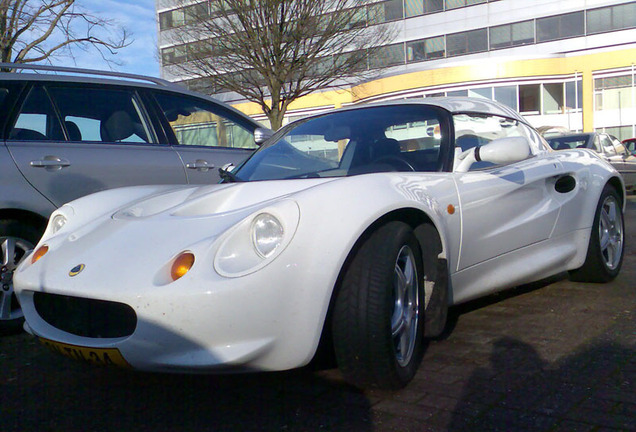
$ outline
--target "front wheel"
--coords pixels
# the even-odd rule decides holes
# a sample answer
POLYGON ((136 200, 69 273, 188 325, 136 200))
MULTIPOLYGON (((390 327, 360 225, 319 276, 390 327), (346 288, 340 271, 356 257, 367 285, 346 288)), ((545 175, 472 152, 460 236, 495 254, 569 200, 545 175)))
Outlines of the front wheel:
POLYGON ((23 314, 13 289, 13 273, 19 264, 33 248, 41 236, 41 230, 13 219, 0 220, 0 333, 14 333, 20 331, 23 321, 23 314))
POLYGON ((338 366, 349 381, 361 388, 397 389, 405 386, 415 375, 423 354, 424 306, 423 272, 422 259, 419 244, 410 226, 401 222, 391 222, 379 228, 364 240, 351 259, 343 277, 336 300, 332 324, 335 350, 338 366))
POLYGON ((618 274, 622 265, 624 249, 624 227, 621 201, 614 187, 606 185, 599 200, 593 224, 585 262, 582 267, 570 272, 570 279, 574 281, 604 283, 613 280, 618 274))

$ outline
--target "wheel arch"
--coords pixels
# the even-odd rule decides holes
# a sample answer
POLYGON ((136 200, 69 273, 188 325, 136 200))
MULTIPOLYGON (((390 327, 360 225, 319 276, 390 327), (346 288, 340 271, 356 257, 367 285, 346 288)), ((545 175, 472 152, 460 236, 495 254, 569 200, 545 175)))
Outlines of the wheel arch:
POLYGON ((43 233, 48 221, 46 218, 39 214, 28 210, 20 209, 9 208, 7 209, 0 209, 0 220, 14 220, 25 223, 32 226, 38 230, 43 233))
POLYGON ((335 362, 335 355, 333 347, 333 336, 331 326, 333 315, 334 304, 340 290, 343 277, 357 251, 368 237, 380 227, 390 222, 396 221, 405 223, 412 228, 420 246, 426 279, 425 286, 426 307, 425 314, 425 337, 435 337, 442 333, 446 322, 447 309, 449 294, 449 281, 448 268, 444 243, 438 228, 431 217, 422 210, 410 207, 392 210, 378 218, 366 228, 355 242, 341 267, 334 287, 332 291, 327 312, 321 333, 319 344, 311 364, 333 366, 335 362))
POLYGON ((625 204, 625 189, 623 183, 619 177, 615 176, 612 177, 607 180, 607 184, 608 184, 614 187, 618 194, 621 201, 621 205, 624 206, 625 204))

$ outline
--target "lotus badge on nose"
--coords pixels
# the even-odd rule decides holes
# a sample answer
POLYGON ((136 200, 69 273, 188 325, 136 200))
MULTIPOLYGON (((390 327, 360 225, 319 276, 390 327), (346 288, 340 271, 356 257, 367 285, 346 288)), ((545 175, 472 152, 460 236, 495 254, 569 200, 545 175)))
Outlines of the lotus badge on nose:
POLYGON ((69 272, 69 276, 72 277, 76 276, 77 275, 82 272, 85 267, 85 265, 83 264, 79 264, 71 269, 69 272))

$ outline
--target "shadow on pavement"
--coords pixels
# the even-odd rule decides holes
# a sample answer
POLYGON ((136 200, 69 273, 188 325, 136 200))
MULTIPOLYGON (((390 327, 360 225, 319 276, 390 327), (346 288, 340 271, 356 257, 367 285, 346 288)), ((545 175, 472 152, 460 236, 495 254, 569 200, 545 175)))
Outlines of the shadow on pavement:
POLYGON ((494 342, 489 366, 475 369, 466 384, 452 415, 447 431, 545 431, 560 430, 567 431, 590 430, 600 426, 614 430, 636 430, 636 419, 633 415, 636 404, 636 350, 611 343, 591 347, 580 353, 553 364, 544 361, 530 345, 511 338, 503 337, 494 342))
POLYGON ((93 367, 50 355, 53 360, 49 366, 38 364, 37 372, 32 368, 28 371, 32 376, 23 376, 18 380, 24 387, 2 386, 7 400, 3 402, 0 431, 194 431, 263 431, 334 430, 368 431, 373 428, 369 417, 370 405, 364 394, 340 382, 333 382, 302 370, 281 373, 211 376, 146 374, 121 370, 93 367), (28 395, 20 394, 24 391, 30 391, 28 395), (50 372, 58 376, 46 376, 50 372), (27 382, 36 379, 39 383, 27 382))

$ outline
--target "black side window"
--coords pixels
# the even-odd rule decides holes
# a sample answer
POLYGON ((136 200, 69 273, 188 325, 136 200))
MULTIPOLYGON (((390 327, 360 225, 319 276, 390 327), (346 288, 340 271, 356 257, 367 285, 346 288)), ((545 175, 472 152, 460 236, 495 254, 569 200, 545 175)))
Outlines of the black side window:
POLYGON ((17 81, 0 81, 0 139, 3 139, 6 125, 11 120, 12 112, 12 107, 24 86, 24 83, 17 81))
POLYGON ((134 90, 105 88, 58 86, 50 86, 48 90, 58 109, 69 141, 86 141, 116 143, 146 143, 153 142, 151 131, 142 114, 141 105, 134 90))
POLYGON ((50 100, 45 90, 40 86, 35 86, 26 98, 20 110, 19 114, 15 123, 9 134, 9 139, 20 141, 32 141, 63 140, 64 136, 63 132, 50 100))
POLYGON ((242 148, 256 148, 252 130, 234 121, 220 108, 211 103, 193 98, 157 92, 155 98, 175 134, 178 144, 183 145, 242 148))

